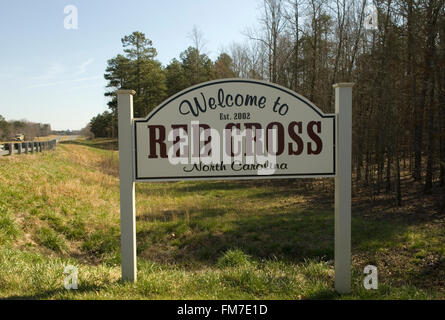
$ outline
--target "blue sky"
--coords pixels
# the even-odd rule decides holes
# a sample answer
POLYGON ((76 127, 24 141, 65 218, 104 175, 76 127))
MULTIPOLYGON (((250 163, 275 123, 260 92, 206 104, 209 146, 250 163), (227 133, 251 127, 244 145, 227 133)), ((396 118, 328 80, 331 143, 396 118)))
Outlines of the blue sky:
POLYGON ((0 51, 0 114, 8 120, 26 119, 35 122, 50 123, 53 129, 79 129, 85 126, 91 117, 107 109, 104 93, 106 82, 103 78, 106 61, 122 51, 120 38, 134 31, 144 32, 152 41, 158 52, 158 59, 165 65, 192 44, 189 36, 195 24, 203 33, 206 41, 205 52, 213 59, 233 42, 245 41, 242 31, 256 24, 259 13, 260 2, 256 0, 116 0, 80 0, 76 1, 54 0, 2 0, 0 4, 0 38, 2 45, 0 51), (64 9, 65 5, 75 5, 78 10, 78 30, 64 29, 65 14, 64 9))

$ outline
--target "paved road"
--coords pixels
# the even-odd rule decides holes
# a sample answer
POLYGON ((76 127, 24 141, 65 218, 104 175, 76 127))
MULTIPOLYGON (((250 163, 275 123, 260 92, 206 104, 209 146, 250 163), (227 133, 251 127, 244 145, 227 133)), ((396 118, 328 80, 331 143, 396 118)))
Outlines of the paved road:
POLYGON ((55 138, 56 140, 61 141, 59 140, 66 141, 72 141, 77 139, 81 136, 77 135, 70 135, 68 136, 59 136, 55 138))
MULTIPOLYGON (((57 142, 62 141, 70 141, 75 140, 80 137, 77 135, 70 135, 68 136, 58 136, 54 138, 55 140, 56 138, 57 142)), ((9 155, 9 150, 4 150, 3 144, 0 144, 0 156, 9 155)), ((15 149, 14 148, 13 153, 17 153, 19 151, 15 149)))

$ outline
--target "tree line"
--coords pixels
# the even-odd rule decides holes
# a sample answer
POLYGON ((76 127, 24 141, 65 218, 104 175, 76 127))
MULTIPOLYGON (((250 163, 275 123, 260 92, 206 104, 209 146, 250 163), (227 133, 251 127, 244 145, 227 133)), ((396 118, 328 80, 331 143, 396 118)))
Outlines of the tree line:
POLYGON ((24 134, 26 140, 32 140, 36 137, 41 137, 50 135, 52 131, 50 124, 35 123, 24 120, 20 120, 6 121, 4 117, 0 114, 0 141, 10 141, 14 140, 16 134, 24 134))
POLYGON ((114 92, 120 88, 133 88, 137 93, 134 97, 134 117, 144 117, 156 106, 168 97, 192 85, 214 79, 232 77, 237 76, 233 70, 231 57, 225 53, 220 54, 216 61, 212 61, 206 54, 200 51, 201 34, 198 30, 194 29, 196 47, 191 46, 181 53, 178 59, 174 59, 164 68, 156 58, 157 51, 144 33, 136 32, 122 38, 123 53, 109 60, 104 77, 108 82, 106 96, 110 98, 108 104, 109 110, 92 118, 89 124, 89 130, 97 137, 117 137, 117 100, 114 92))
POLYGON ((246 42, 233 44, 214 61, 201 51, 202 34, 194 28, 193 35, 194 44, 163 68, 156 58, 156 50, 143 33, 136 32, 122 39, 123 52, 108 61, 105 78, 108 82, 106 96, 110 97, 109 110, 91 120, 90 129, 97 136, 117 136, 117 126, 115 90, 121 88, 135 89, 135 117, 143 116, 167 97, 191 85, 208 80, 229 77, 263 79, 285 86, 305 96, 325 112, 334 113, 334 92, 331 84, 338 82, 354 82, 353 95, 353 166, 355 182, 370 187, 375 195, 385 192, 389 194, 397 205, 401 204, 403 192, 401 181, 404 174, 408 174, 421 184, 425 193, 431 192, 434 184, 445 186, 445 4, 442 0, 260 0, 262 14, 256 26, 245 30, 246 42))

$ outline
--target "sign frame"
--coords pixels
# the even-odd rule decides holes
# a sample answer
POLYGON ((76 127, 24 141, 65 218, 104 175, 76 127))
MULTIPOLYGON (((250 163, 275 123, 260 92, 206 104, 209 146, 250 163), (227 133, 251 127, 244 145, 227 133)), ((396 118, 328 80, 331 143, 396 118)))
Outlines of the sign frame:
POLYGON ((133 90, 117 90, 119 138, 120 200, 121 232, 121 247, 122 281, 137 282, 136 251, 136 219, 135 196, 135 182, 177 181, 182 180, 221 180, 264 179, 326 177, 335 177, 335 289, 340 293, 349 293, 351 286, 351 194, 352 118, 352 91, 353 83, 338 83, 333 85, 335 92, 335 114, 324 114, 310 101, 296 93, 279 85, 263 81, 237 78, 210 81, 190 87, 169 98, 156 108, 145 118, 133 119, 133 95, 137 93, 133 90), (334 125, 333 138, 334 172, 328 174, 308 175, 279 175, 231 176, 180 177, 158 178, 136 178, 136 142, 136 123, 149 120, 164 106, 187 92, 212 84, 229 81, 246 82, 269 86, 292 95, 309 106, 323 118, 333 118, 334 125))
POLYGON ((335 177, 336 173, 336 130, 337 116, 335 113, 331 114, 325 114, 309 100, 295 92, 279 85, 260 80, 233 78, 222 79, 209 81, 192 86, 170 97, 160 104, 144 118, 134 118, 133 121, 134 126, 132 135, 133 137, 133 147, 135 153, 133 167, 134 167, 133 178, 135 182, 159 182, 163 181, 204 180, 227 180, 260 179, 276 179, 326 177, 324 178, 335 177), (138 177, 138 172, 137 123, 147 123, 159 112, 165 107, 185 94, 210 86, 218 85, 224 83, 247 83, 256 85, 270 87, 290 95, 300 101, 315 112, 321 119, 332 119, 333 123, 332 160, 333 163, 331 172, 319 173, 274 174, 265 176, 255 174, 249 175, 219 175, 213 176, 209 175, 199 176, 155 177, 138 177))

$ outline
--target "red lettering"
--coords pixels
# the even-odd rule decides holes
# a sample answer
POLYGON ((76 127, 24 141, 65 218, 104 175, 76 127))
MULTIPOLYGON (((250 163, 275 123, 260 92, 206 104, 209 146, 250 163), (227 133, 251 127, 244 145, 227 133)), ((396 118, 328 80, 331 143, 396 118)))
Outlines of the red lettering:
POLYGON ((314 126, 317 126, 317 133, 320 134, 321 132, 321 122, 319 121, 312 121, 308 123, 307 128, 307 132, 310 138, 315 142, 316 146, 315 150, 312 149, 312 143, 310 142, 307 143, 308 150, 308 154, 318 154, 322 151, 322 147, 323 147, 322 141, 318 135, 314 132, 314 126))
POLYGON ((289 142, 288 147, 288 151, 289 155, 299 155, 303 152, 304 144, 300 136, 297 134, 303 134, 302 133, 302 122, 296 122, 294 121, 289 124, 288 131, 290 137, 297 145, 297 149, 295 150, 294 151, 292 142, 289 142), (295 127, 298 127, 298 133, 295 131, 295 127))
POLYGON ((282 154, 284 150, 284 128, 282 124, 278 122, 273 122, 269 124, 268 125, 266 131, 267 134, 266 139, 266 148, 269 154, 278 156, 282 154), (277 144, 276 151, 272 150, 274 148, 270 148, 270 143, 269 139, 273 138, 272 137, 272 133, 271 135, 274 126, 278 127, 277 128, 276 130, 277 134, 277 144))
POLYGON ((161 125, 148 125, 149 131, 149 140, 150 144, 149 145, 150 154, 149 154, 148 158, 158 158, 156 145, 158 144, 160 149, 160 157, 163 158, 167 158, 167 148, 165 143, 166 133, 165 127, 161 125), (159 134, 159 136, 156 135, 156 130, 159 134))

